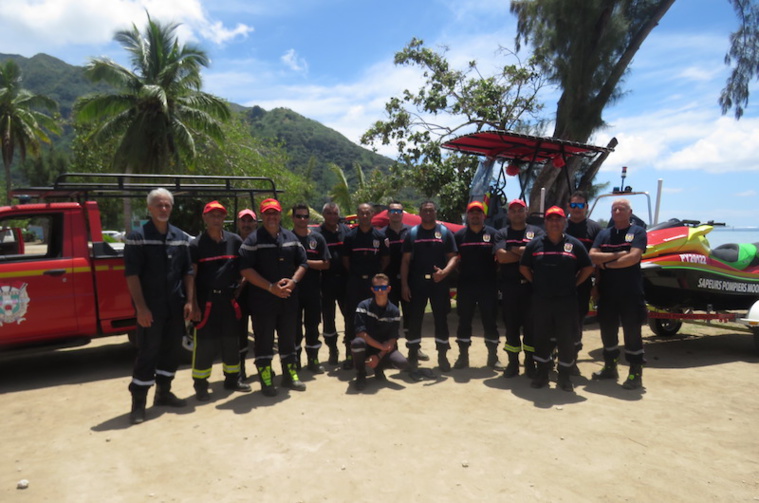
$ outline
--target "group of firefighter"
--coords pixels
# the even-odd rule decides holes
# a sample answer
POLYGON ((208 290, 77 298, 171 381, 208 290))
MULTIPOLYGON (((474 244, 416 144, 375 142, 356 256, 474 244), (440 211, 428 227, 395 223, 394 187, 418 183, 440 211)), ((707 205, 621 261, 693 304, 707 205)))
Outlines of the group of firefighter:
POLYGON ((610 226, 604 229, 587 217, 587 197, 580 192, 573 193, 567 210, 554 206, 544 212, 544 228, 527 223, 527 204, 518 198, 508 203, 508 226, 498 230, 485 224, 486 207, 479 200, 466 207, 466 225, 455 233, 437 221, 437 205, 427 200, 419 206, 420 225, 405 225, 403 204, 395 200, 387 206, 388 225, 383 229, 373 227, 374 206, 361 203, 357 209, 357 225, 352 229, 343 223, 338 205, 330 202, 322 208, 323 224, 312 228, 310 207, 299 203, 287 211, 293 222, 292 231, 282 226, 283 209, 278 199, 264 199, 257 210, 245 209, 236 214, 237 234, 224 229, 228 210, 216 200, 205 204, 202 215, 205 230, 193 240, 169 222, 174 200, 169 190, 155 189, 147 196, 148 222, 127 236, 124 253, 127 284, 136 309, 138 354, 129 388, 132 396, 131 423, 145 421, 148 388, 156 386, 154 405, 180 407, 187 405, 170 390, 180 360, 186 320, 194 325, 192 374, 196 400, 210 401, 209 383, 214 359, 221 355, 225 390, 251 392, 246 369, 250 324, 253 330, 253 358, 264 396, 276 396, 272 360, 277 352, 281 363, 281 386, 297 391, 307 389, 298 374, 304 369, 322 375, 320 328, 328 353, 328 364, 356 371, 355 388, 365 389, 369 369, 377 380, 385 380, 384 368, 407 370, 412 381, 435 375, 418 364, 430 359, 421 349, 424 314, 429 302, 432 312, 437 363, 441 372, 468 368, 474 314, 479 307, 487 353, 486 365, 509 379, 519 375, 522 366, 534 389, 548 386, 550 370, 557 368, 557 388, 573 391, 572 375, 580 375, 576 360, 582 345, 582 327, 592 296, 596 301, 605 363, 592 379, 618 379, 617 361, 621 353, 618 340, 619 325, 623 326, 625 357, 630 366, 624 389, 641 388, 644 354, 640 328, 645 316, 640 261, 646 246, 646 230, 631 223, 632 211, 629 201, 621 198, 613 202, 610 226), (458 356, 451 366, 447 354, 450 348, 448 322, 451 286, 456 286, 458 356), (506 366, 499 362, 497 316, 499 303, 505 330, 506 366), (340 342, 336 320, 338 310, 344 319, 344 336, 340 342), (399 350, 398 339, 405 334, 406 356, 399 350))

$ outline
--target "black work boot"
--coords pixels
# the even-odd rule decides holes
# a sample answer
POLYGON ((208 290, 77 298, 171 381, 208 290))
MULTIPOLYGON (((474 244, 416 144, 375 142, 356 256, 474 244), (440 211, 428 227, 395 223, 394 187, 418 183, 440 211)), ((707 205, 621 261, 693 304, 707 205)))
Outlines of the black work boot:
POLYGON ((536 366, 535 370, 535 374, 531 382, 531 387, 537 389, 545 387, 549 384, 549 373, 552 365, 550 361, 546 363, 542 362, 536 366))
POLYGON ((145 421, 146 413, 147 391, 137 390, 131 392, 132 401, 130 415, 130 424, 140 424, 145 421))
POLYGON ((329 338, 325 337, 325 344, 327 345, 329 352, 328 360, 328 364, 333 365, 337 365, 339 362, 339 351, 337 347, 337 337, 331 337, 329 338))
POLYGON ((178 408, 183 407, 187 405, 186 401, 177 397, 174 393, 171 392, 171 387, 170 383, 166 384, 160 384, 156 383, 156 390, 153 405, 156 406, 166 406, 178 408))
POLYGON ((592 374, 592 380, 616 379, 615 380, 619 378, 619 375, 617 367, 617 359, 610 359, 605 362, 604 367, 600 370, 592 374))
POLYGON ((282 386, 283 386, 295 391, 306 391, 306 384, 301 381, 298 375, 296 365, 295 363, 282 364, 283 369, 282 386))
POLYGON ((273 383, 273 374, 271 364, 263 366, 257 366, 258 373, 261 384, 262 393, 268 397, 272 397, 277 395, 277 390, 273 383))
POLYGON ((208 389, 208 380, 195 378, 193 386, 195 391, 196 398, 198 401, 205 402, 210 401, 210 395, 208 389))
POLYGON ((252 391, 251 386, 241 380, 239 374, 233 373, 235 374, 225 374, 224 389, 233 391, 242 392, 248 392, 252 391))
POLYGON ((491 344, 486 344, 488 351, 487 363, 486 364, 488 367, 496 371, 504 371, 505 367, 500 363, 497 352, 497 343, 491 344))
POLYGON ((364 370, 357 370, 357 374, 356 379, 354 384, 357 391, 363 391, 366 387, 366 371, 364 370))
POLYGON ((503 378, 510 378, 515 377, 519 375, 519 353, 508 352, 508 363, 504 370, 503 378))
POLYGON ((307 350, 307 369, 314 374, 321 374, 325 373, 325 369, 320 363, 318 357, 318 351, 307 350))
POLYGON ((408 355, 407 359, 409 364, 409 370, 414 370, 418 368, 419 357, 418 356, 419 351, 418 348, 409 348, 408 355))
POLYGON ((570 392, 574 391, 574 387, 571 378, 571 367, 566 367, 559 365, 558 374, 557 387, 565 391, 570 392))
POLYGON ((443 372, 448 372, 451 370, 451 366, 448 360, 447 355, 447 349, 438 350, 438 365, 442 373, 443 372))
POLYGON ((375 367, 374 372, 374 378, 375 380, 383 382, 387 381, 387 379, 384 373, 384 364, 382 361, 375 367))
POLYGON ((422 351, 421 346, 418 350, 418 361, 428 361, 431 359, 430 358, 427 354, 422 351))
POLYGON ((239 378, 240 382, 246 382, 248 377, 246 371, 245 355, 241 353, 240 358, 240 369, 239 378))
POLYGON ((350 370, 354 368, 354 366, 353 357, 351 352, 350 347, 346 347, 346 358, 343 362, 342 365, 342 369, 345 370, 350 370))
MULTIPOLYGON (((531 352, 525 351, 524 363, 525 371, 525 375, 529 378, 535 378, 537 374, 537 368, 536 363, 533 358, 533 353, 531 352)), ((552 362, 549 362, 548 372, 549 371, 552 366, 552 362)))
POLYGON ((628 377, 622 385, 624 389, 632 390, 639 389, 642 385, 642 364, 631 364, 628 377))
POLYGON ((465 369, 469 367, 469 345, 465 344, 459 344, 459 355, 453 366, 454 369, 465 369))

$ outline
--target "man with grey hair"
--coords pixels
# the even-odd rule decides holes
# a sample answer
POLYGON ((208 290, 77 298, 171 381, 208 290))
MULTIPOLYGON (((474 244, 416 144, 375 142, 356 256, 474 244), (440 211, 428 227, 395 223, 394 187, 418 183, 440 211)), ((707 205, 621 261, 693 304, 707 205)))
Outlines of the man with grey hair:
POLYGON ((132 395, 131 424, 139 424, 145 420, 146 397, 150 387, 156 383, 154 406, 183 407, 187 402, 176 397, 171 391, 171 384, 179 363, 182 337, 185 331, 185 321, 193 315, 192 301, 194 294, 193 270, 189 250, 189 240, 183 231, 169 223, 174 200, 170 191, 160 188, 150 192, 147 198, 147 208, 151 219, 140 228, 131 232, 126 238, 124 253, 126 282, 135 307, 138 327, 136 335, 138 352, 129 389, 132 395))
POLYGON ((604 367, 593 375, 593 379, 618 379, 617 360, 620 353, 618 342, 619 324, 623 328, 625 351, 625 357, 630 366, 629 376, 622 386, 626 389, 637 389, 642 387, 642 367, 645 362, 641 330, 641 326, 645 318, 646 311, 640 262, 647 245, 647 235, 645 229, 631 223, 632 209, 627 199, 618 199, 613 202, 611 214, 613 225, 601 231, 597 236, 590 251, 590 258, 600 270, 599 287, 598 320, 603 345, 604 367))

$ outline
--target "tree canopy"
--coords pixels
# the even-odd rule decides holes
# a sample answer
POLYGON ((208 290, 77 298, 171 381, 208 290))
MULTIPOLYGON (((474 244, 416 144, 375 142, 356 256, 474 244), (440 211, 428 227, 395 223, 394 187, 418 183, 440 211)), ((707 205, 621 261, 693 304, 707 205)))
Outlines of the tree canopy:
POLYGON ((392 98, 385 106, 387 118, 376 122, 361 138, 363 144, 396 145, 398 150, 397 163, 390 169, 394 176, 415 187, 427 197, 439 198, 440 204, 439 217, 452 220, 459 218, 467 203, 468 189, 477 165, 477 159, 469 156, 443 155, 439 145, 456 136, 485 129, 516 130, 528 131, 537 127, 542 106, 536 96, 544 81, 536 70, 536 61, 530 60, 525 66, 519 63, 504 65, 496 75, 482 76, 475 61, 470 61, 466 69, 453 69, 445 57, 445 47, 439 52, 424 46, 423 40, 413 39, 404 49, 395 55, 395 64, 415 66, 422 70, 425 81, 417 91, 405 90, 401 96, 392 98))
POLYGON ((37 95, 23 88, 21 72, 16 62, 12 60, 8 60, 0 66, 0 149, 3 161, 6 190, 5 198, 8 205, 11 201, 10 193, 12 185, 10 168, 17 148, 22 162, 26 157, 27 152, 36 156, 40 151, 41 142, 50 143, 50 139, 47 132, 59 134, 61 129, 55 119, 43 111, 57 112, 57 105, 55 101, 43 95, 37 95))
POLYGON ((117 139, 112 166, 116 171, 154 173, 192 167, 196 152, 196 138, 203 137, 218 142, 224 140, 220 121, 228 120, 230 113, 229 107, 223 100, 202 91, 201 67, 208 66, 209 60, 205 52, 193 45, 180 45, 175 34, 178 24, 160 24, 149 17, 143 34, 134 24, 131 30, 119 31, 114 38, 131 55, 132 71, 108 59, 95 57, 87 66, 86 74, 93 82, 106 82, 115 88, 115 93, 99 93, 81 98, 75 103, 75 116, 78 121, 97 125, 87 138, 93 142, 106 142, 117 139))
MULTIPOLYGON (((518 51, 523 42, 531 44, 542 72, 551 83, 558 85, 561 91, 556 113, 553 137, 587 143, 592 133, 604 125, 603 114, 605 107, 622 96, 621 84, 630 64, 642 44, 676 0, 511 0, 511 10, 518 18, 516 42, 518 51)), ((725 60, 728 65, 736 63, 720 98, 723 114, 735 107, 735 118, 740 118, 748 101, 748 84, 757 74, 759 59, 758 7, 755 0, 728 0, 736 10, 741 26, 731 37, 731 48, 725 60)), ((535 181, 530 198, 532 211, 536 211, 541 187, 549 188, 548 204, 561 204, 567 201, 571 189, 558 178, 559 171, 550 166, 544 166, 535 181)), ((580 189, 588 190, 600 166, 582 167, 570 162, 567 166, 573 179, 581 178, 580 189)))

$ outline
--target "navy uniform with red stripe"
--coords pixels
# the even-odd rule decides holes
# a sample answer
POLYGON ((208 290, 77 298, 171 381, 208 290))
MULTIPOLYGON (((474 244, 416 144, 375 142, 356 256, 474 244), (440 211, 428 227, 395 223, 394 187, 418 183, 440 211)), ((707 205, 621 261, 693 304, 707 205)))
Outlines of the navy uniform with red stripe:
MULTIPOLYGON (((298 286, 299 312, 296 336, 297 363, 300 368, 300 355, 305 330, 305 346, 309 369, 315 372, 318 368, 318 354, 321 344, 319 337, 319 325, 321 321, 321 281, 322 271, 309 268, 298 286)), ((304 248, 308 260, 327 261, 331 258, 325 238, 320 233, 312 231, 306 236, 296 235, 304 248)))
POLYGON ((533 357, 538 365, 537 376, 533 382, 534 387, 541 387, 547 384, 549 368, 552 364, 551 353, 555 342, 558 348, 558 364, 561 386, 569 392, 572 388, 569 378, 570 369, 575 365, 576 353, 574 344, 577 324, 577 279, 583 280, 592 273, 592 263, 585 248, 579 240, 562 232, 564 225, 564 211, 555 206, 546 211, 546 225, 549 233, 532 240, 526 247, 520 261, 520 267, 524 275, 532 281, 533 291, 534 332, 535 352, 533 357), (550 218, 557 220, 557 234, 552 234, 548 228, 550 218))
MULTIPOLYGON (((528 377, 533 377, 535 368, 532 358, 534 351, 532 313, 532 286, 521 274, 519 270, 519 260, 518 255, 513 262, 499 264, 498 277, 498 287, 501 298, 502 317, 504 322, 506 343, 504 348, 508 355, 509 361, 504 376, 509 377, 519 374, 519 364, 518 360, 520 351, 525 350, 525 371, 528 377)), ((523 229, 518 229, 508 226, 498 231, 496 235, 496 249, 516 253, 534 238, 543 235, 542 229, 533 225, 527 224, 523 229)))
MULTIPOLYGON (((620 354, 618 333, 620 322, 623 328, 626 360, 629 364, 640 366, 645 363, 641 329, 646 313, 641 269, 639 261, 633 265, 619 269, 600 266, 598 320, 602 338, 604 359, 607 365, 616 367, 616 361, 620 354)), ((612 227, 601 230, 592 247, 603 253, 628 252, 633 248, 645 251, 647 244, 647 235, 645 229, 636 225, 631 225, 622 229, 612 227)))
MULTIPOLYGON (((383 271, 389 259, 388 250, 383 233, 370 225, 368 229, 363 230, 360 226, 352 229, 346 238, 343 250, 343 262, 348 273, 348 278, 346 288, 346 313, 354 313, 354 316, 346 316, 344 344, 345 342, 347 357, 344 369, 352 369, 353 365, 350 345, 356 334, 355 329, 355 312, 358 305, 361 301, 372 296, 371 287, 371 282, 374 275, 383 271)), ((362 211, 361 205, 358 212, 362 211)))
MULTIPOLYGON (((459 360, 454 364, 454 368, 464 368, 468 366, 468 349, 471 344, 472 322, 475 312, 475 308, 479 306, 485 341, 488 351, 488 366, 495 368, 497 364, 497 347, 499 340, 496 322, 497 310, 497 284, 496 277, 497 267, 494 256, 496 230, 489 226, 484 226, 476 233, 468 223, 467 227, 456 232, 454 236, 458 250, 458 265, 459 271, 457 289, 457 308, 459 319, 456 341, 460 350, 459 360)), ((473 202, 467 212, 468 216, 476 212, 484 218, 481 203, 476 207, 473 202)))
POLYGON ((322 327, 325 343, 330 349, 329 364, 338 364, 336 313, 338 307, 344 321, 353 315, 346 315, 345 295, 346 291, 347 273, 344 267, 342 259, 345 239, 350 230, 345 224, 339 223, 333 232, 323 223, 317 230, 325 238, 330 256, 330 267, 321 273, 321 287, 322 327))
MULTIPOLYGON (((192 375, 198 397, 205 397, 214 359, 221 352, 226 389, 239 389, 240 360, 239 339, 241 312, 235 296, 241 277, 239 271, 239 250, 243 240, 236 234, 223 230, 221 240, 216 242, 206 231, 190 243, 190 250, 193 264, 196 269, 196 294, 199 308, 202 314, 200 322, 196 326, 197 331, 194 346, 192 375)), ((241 387, 248 391, 250 387, 246 384, 241 387)))
POLYGON ((283 385, 298 392, 307 388, 297 375, 295 339, 297 330, 298 304, 297 282, 307 270, 307 260, 305 251, 295 233, 281 227, 281 205, 275 199, 265 199, 260 206, 260 213, 263 217, 263 225, 247 237, 240 249, 240 270, 251 285, 248 298, 254 330, 254 344, 255 360, 264 394, 273 397, 277 392, 272 381, 271 363, 273 358, 274 335, 277 331, 278 350, 283 370, 283 385))
POLYGON ((404 240, 403 247, 402 278, 404 293, 409 295, 409 305, 407 345, 409 349, 409 361, 413 367, 418 363, 418 354, 421 343, 423 321, 426 306, 429 300, 433 312, 435 342, 438 353, 438 363, 442 371, 451 370, 445 353, 450 349, 447 317, 450 310, 450 282, 448 275, 455 265, 457 249, 453 234, 443 225, 436 223, 436 205, 428 201, 421 204, 420 209, 422 224, 413 227, 404 240))

